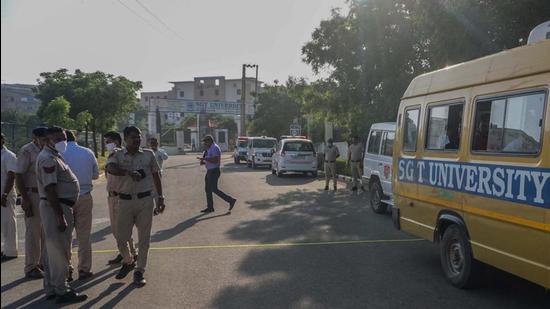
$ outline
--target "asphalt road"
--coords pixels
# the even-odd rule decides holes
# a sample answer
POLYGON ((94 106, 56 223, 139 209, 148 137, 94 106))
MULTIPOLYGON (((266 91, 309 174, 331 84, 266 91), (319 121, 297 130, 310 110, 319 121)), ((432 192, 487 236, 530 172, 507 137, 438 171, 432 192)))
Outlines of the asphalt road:
MULTIPOLYGON (((215 199, 216 212, 205 215, 198 212, 206 206, 203 188, 204 171, 196 162, 193 155, 171 157, 165 164, 164 183, 167 211, 154 219, 148 267, 145 274, 148 284, 142 288, 135 288, 131 283, 131 275, 122 281, 114 279, 117 269, 105 265, 117 252, 108 221, 104 177, 94 186, 93 259, 94 277, 86 281, 75 281, 72 286, 90 297, 87 302, 67 307, 77 308, 235 308, 550 308, 550 295, 540 287, 495 269, 487 268, 482 286, 475 290, 459 290, 452 287, 442 278, 437 247, 393 228, 390 215, 376 215, 366 207, 368 193, 350 193, 342 183, 338 192, 323 192, 324 182, 309 177, 290 175, 281 178, 271 175, 269 170, 253 170, 233 163, 226 157, 219 188, 239 199, 232 214, 227 213, 227 205, 219 199, 215 199)), ((1 264, 1 307, 6 308, 55 308, 54 302, 43 299, 41 280, 30 281, 23 279, 24 257, 1 264)), ((22 217, 18 217, 19 223, 20 254, 24 254, 22 217)))

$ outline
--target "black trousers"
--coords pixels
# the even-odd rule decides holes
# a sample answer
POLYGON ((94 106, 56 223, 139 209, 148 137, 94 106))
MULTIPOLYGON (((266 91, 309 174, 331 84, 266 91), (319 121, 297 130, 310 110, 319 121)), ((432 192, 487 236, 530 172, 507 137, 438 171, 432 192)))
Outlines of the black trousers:
POLYGON ((213 192, 220 197, 220 198, 229 203, 235 199, 218 189, 218 180, 220 176, 220 169, 218 168, 207 170, 205 178, 205 189, 207 201, 207 207, 213 209, 213 192))

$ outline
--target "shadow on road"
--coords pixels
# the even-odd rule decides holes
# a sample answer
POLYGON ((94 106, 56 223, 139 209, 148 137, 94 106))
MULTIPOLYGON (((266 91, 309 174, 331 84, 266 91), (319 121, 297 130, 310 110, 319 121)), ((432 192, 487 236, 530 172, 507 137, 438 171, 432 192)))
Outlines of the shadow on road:
POLYGON ((300 185, 309 183, 317 181, 317 177, 313 177, 308 175, 305 175, 300 173, 296 173, 284 174, 279 177, 270 173, 270 174, 266 176, 266 183, 272 186, 281 186, 300 185))
MULTIPOLYGON (((406 307, 411 308, 542 308, 549 299, 543 289, 514 276, 492 269, 487 283, 479 289, 467 291, 454 288, 443 278, 440 268, 438 248, 427 241, 298 246, 251 250, 241 261, 238 270, 244 278, 238 283, 222 290, 211 303, 211 307, 220 308, 390 308, 406 307)), ((242 222, 227 232, 231 239, 259 243, 276 243, 357 240, 397 240, 411 237, 393 228, 390 215, 374 215, 366 205, 368 194, 355 194, 342 190, 335 192, 296 190, 271 198, 248 202, 249 209, 266 212, 265 218, 242 222)))
POLYGON ((230 211, 222 214, 205 217, 208 214, 200 214, 186 220, 169 229, 161 230, 157 232, 151 236, 151 242, 159 242, 167 240, 174 237, 195 225, 198 222, 212 219, 227 216, 231 214, 230 211))

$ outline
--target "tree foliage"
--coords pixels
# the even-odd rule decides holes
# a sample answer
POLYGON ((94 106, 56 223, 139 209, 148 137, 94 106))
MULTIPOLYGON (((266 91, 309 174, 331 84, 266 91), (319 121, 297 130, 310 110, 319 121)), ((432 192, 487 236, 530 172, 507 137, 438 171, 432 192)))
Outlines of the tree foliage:
POLYGON ((333 121, 336 125, 347 129, 348 134, 366 135, 371 124, 375 122, 394 121, 401 96, 412 79, 419 74, 493 53, 524 44, 531 28, 548 19, 550 1, 540 0, 515 1, 509 0, 353 0, 348 2, 349 12, 345 15, 339 10, 333 10, 330 18, 321 22, 302 49, 303 60, 317 73, 325 72, 329 76, 311 84, 302 105, 303 111, 333 121))
POLYGON ((50 101, 44 109, 42 113, 42 118, 45 123, 50 126, 57 125, 66 128, 70 128, 74 127, 74 120, 69 117, 69 113, 71 108, 71 104, 62 96, 60 96, 50 101))

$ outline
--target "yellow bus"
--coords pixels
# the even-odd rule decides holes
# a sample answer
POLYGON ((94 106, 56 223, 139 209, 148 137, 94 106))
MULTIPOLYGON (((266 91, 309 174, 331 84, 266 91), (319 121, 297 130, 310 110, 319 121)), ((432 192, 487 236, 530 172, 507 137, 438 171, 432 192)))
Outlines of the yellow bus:
POLYGON ((408 86, 399 107, 393 157, 392 181, 395 203, 392 214, 396 227, 439 244, 443 273, 455 287, 466 288, 475 286, 483 262, 550 289, 550 122, 549 99, 550 77, 550 40, 545 40, 418 76, 408 86))

